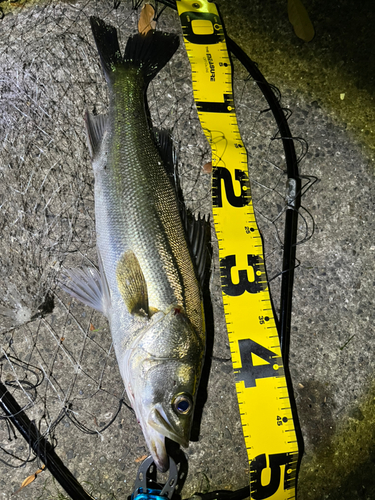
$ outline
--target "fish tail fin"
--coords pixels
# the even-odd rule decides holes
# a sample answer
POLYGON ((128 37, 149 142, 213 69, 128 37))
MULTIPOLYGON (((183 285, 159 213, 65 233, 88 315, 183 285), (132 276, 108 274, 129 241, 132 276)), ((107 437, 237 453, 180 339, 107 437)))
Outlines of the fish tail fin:
POLYGON ((117 68, 123 64, 123 60, 120 49, 117 34, 117 30, 112 26, 107 24, 99 18, 92 16, 90 19, 90 23, 105 76, 109 84, 114 81, 115 72, 117 68))
POLYGON ((102 66, 108 83, 113 83, 116 76, 116 71, 120 66, 137 68, 143 76, 145 87, 167 63, 176 51, 179 45, 179 38, 177 35, 158 31, 150 31, 145 35, 137 34, 129 37, 126 47, 124 57, 122 57, 117 36, 117 30, 112 26, 107 24, 102 20, 96 17, 90 17, 91 27, 100 57, 102 66))
POLYGON ((154 78, 157 74, 170 60, 178 48, 179 44, 179 37, 174 34, 157 31, 149 31, 146 35, 138 34, 131 36, 128 40, 125 51, 124 58, 124 62, 138 68, 142 74, 146 85, 154 78))

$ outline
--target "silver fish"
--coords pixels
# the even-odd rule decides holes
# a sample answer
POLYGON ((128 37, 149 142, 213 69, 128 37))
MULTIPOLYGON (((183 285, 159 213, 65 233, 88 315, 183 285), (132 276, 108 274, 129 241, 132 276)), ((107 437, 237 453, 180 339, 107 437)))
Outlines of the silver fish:
POLYGON ((165 436, 184 446, 188 446, 195 403, 205 352, 205 331, 203 305, 200 285, 206 260, 207 224, 202 218, 196 220, 182 207, 178 195, 179 188, 170 172, 171 142, 167 132, 156 133, 151 129, 145 90, 151 80, 173 55, 179 44, 178 36, 156 31, 130 37, 123 57, 120 51, 116 29, 93 16, 90 21, 109 91, 109 110, 107 116, 94 116, 87 112, 85 118, 88 142, 95 178, 95 215, 99 269, 85 268, 67 270, 61 287, 74 297, 103 313, 108 319, 118 363, 128 396, 142 429, 148 447, 158 468, 164 472, 170 464, 165 445, 165 436))

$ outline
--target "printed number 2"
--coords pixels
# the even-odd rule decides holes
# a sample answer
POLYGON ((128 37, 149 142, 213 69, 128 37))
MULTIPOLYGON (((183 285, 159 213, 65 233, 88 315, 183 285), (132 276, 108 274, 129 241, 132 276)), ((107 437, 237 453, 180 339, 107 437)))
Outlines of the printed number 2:
POLYGON ((212 191, 213 207, 222 207, 223 205, 222 180, 224 183, 224 190, 226 199, 231 206, 239 208, 248 205, 250 201, 250 184, 248 176, 244 171, 235 168, 235 180, 240 183, 241 189, 241 194, 237 196, 235 195, 233 181, 231 173, 226 167, 218 167, 213 170, 212 187, 212 191))
POLYGON ((281 476, 281 466, 285 464, 284 482, 284 490, 288 488, 288 480, 286 472, 289 464, 292 458, 288 453, 280 453, 278 454, 272 454, 268 456, 269 462, 268 468, 270 469, 269 481, 267 485, 262 485, 261 478, 263 470, 267 467, 265 454, 258 455, 250 464, 251 488, 251 498, 258 500, 264 500, 275 494, 279 488, 282 479, 281 476))

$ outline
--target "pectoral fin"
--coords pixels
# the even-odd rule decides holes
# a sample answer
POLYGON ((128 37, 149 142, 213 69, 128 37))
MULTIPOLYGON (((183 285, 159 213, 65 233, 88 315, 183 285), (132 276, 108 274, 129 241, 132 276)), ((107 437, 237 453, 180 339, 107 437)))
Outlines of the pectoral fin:
POLYGON ((109 293, 99 271, 93 267, 85 267, 81 268, 67 269, 62 276, 62 280, 58 283, 61 289, 62 289, 81 302, 86 305, 101 312, 108 317, 109 301, 109 293))
POLYGON ((147 285, 143 273, 138 260, 133 251, 129 250, 122 255, 116 269, 116 277, 119 290, 130 314, 149 315, 149 311, 147 285))

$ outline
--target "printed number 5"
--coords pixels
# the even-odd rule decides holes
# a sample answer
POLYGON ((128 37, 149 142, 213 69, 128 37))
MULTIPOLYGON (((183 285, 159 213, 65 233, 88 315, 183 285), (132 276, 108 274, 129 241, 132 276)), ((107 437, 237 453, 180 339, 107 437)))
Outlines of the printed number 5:
POLYGON ((266 454, 259 455, 250 463, 251 487, 251 498, 258 500, 264 500, 270 497, 276 493, 282 480, 281 473, 281 466, 285 465, 285 470, 283 484, 284 490, 288 489, 288 480, 286 471, 292 458, 288 453, 281 453, 275 454, 268 455, 268 459, 269 463, 267 467, 266 458, 266 454), (262 485, 261 477, 263 472, 266 468, 270 469, 269 481, 267 485, 262 485))

